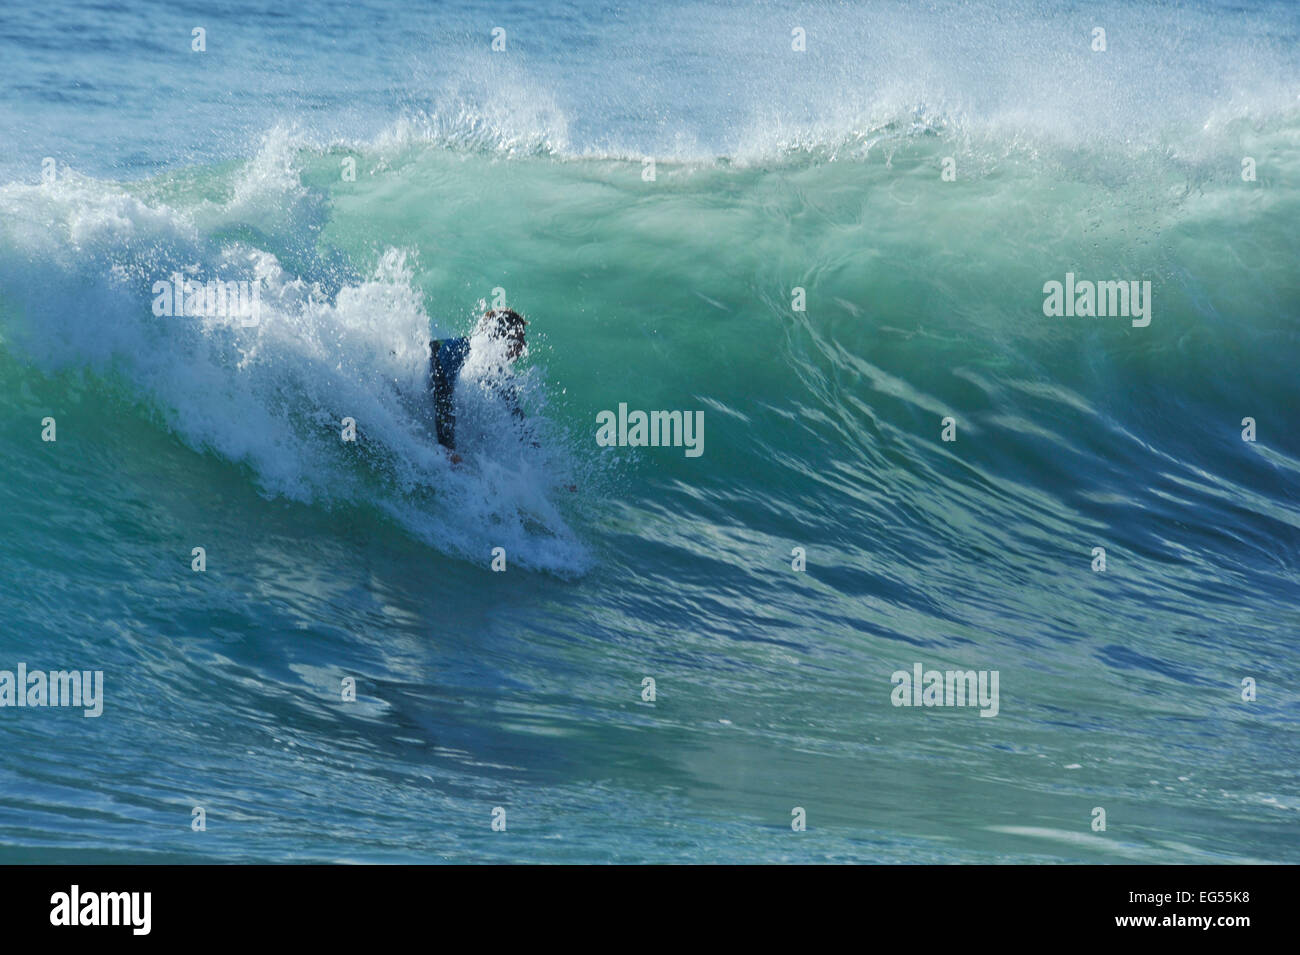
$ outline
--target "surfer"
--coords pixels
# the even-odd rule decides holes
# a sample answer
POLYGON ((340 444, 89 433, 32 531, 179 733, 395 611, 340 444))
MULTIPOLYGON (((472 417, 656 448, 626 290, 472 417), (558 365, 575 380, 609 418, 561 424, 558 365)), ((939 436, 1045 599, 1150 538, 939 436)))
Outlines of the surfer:
MULTIPOLYGON (((437 442, 447 449, 452 465, 459 465, 463 459, 455 450, 456 416, 454 398, 455 386, 474 339, 483 338, 490 342, 500 342, 504 344, 503 358, 510 366, 526 351, 525 328, 528 322, 515 311, 505 308, 489 310, 481 317, 472 336, 430 341, 430 385, 433 393, 437 442)), ((522 421, 524 417, 515 387, 499 378, 493 388, 509 408, 514 417, 522 421)), ((577 491, 576 484, 565 484, 564 489, 572 493, 577 491)), ((530 440, 531 445, 535 448, 540 446, 536 440, 530 440)), ((504 369, 499 367, 498 372, 504 374, 504 369)))
MULTIPOLYGON (((465 361, 469 354, 472 337, 486 336, 487 340, 505 342, 504 357, 511 365, 526 351, 525 328, 528 322, 512 309, 494 309, 486 312, 479 321, 472 336, 430 341, 430 383, 433 394, 437 442, 447 449, 453 465, 462 460, 455 450, 455 434, 456 420, 454 398, 455 387, 465 361)), ((515 417, 522 420, 523 416, 514 387, 503 383, 496 389, 515 417)))

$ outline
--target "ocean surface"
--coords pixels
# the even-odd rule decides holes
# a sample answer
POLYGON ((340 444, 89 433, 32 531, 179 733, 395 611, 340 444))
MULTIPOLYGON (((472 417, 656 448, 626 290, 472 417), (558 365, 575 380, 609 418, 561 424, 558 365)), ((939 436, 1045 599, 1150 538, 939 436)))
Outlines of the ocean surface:
POLYGON ((5 3, 0 31, 0 670, 102 670, 102 716, 72 708, 0 706, 0 862, 1300 862, 1300 7, 1290 3, 649 3, 46 3, 5 3), (483 388, 465 392, 465 464, 453 469, 431 438, 425 383, 428 338, 467 334, 484 307, 502 301, 529 317, 529 351, 516 373, 532 440, 521 440, 483 388), (176 276, 257 283, 259 323, 156 313, 154 283, 176 276), (923 669, 998 671, 999 710, 895 705, 893 673, 923 669), (597 415, 619 409, 703 411, 703 449, 598 445, 597 415), (1044 283, 1077 280, 1150 282, 1150 319, 1045 316, 1044 283))

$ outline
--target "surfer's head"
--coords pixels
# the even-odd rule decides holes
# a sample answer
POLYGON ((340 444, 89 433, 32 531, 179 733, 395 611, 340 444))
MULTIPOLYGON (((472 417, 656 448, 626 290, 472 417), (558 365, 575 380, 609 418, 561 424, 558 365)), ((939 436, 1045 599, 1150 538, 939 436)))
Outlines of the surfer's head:
POLYGON ((504 340, 507 344, 507 356, 510 361, 514 361, 522 354, 526 344, 525 335, 526 320, 516 312, 510 309, 494 309, 486 312, 480 320, 476 331, 494 340, 504 340))

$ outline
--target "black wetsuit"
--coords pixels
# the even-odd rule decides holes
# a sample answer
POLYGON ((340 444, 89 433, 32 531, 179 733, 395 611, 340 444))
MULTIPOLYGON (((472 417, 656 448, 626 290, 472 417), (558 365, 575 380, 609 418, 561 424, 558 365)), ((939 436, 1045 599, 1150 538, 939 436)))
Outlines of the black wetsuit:
MULTIPOLYGON (((467 337, 434 340, 430 344, 431 354, 430 385, 434 399, 437 441, 443 446, 454 450, 456 420, 454 402, 454 391, 460 372, 469 353, 470 341, 467 337)), ((524 415, 519 405, 515 388, 510 385, 499 385, 496 390, 509 406, 514 417, 523 419, 524 415)))
POLYGON ((454 390, 462 367, 469 352, 469 339, 463 337, 431 341, 431 356, 430 382, 434 397, 437 439, 439 444, 454 450, 455 428, 454 390))

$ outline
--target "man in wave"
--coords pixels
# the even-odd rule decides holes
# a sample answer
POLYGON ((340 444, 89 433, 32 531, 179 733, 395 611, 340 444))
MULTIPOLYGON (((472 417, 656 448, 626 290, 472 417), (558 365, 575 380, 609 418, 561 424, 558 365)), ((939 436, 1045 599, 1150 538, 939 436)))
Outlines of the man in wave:
MULTIPOLYGON (((456 420, 454 400, 455 387, 465 361, 469 354, 472 337, 486 336, 488 340, 505 342, 505 360, 511 364, 521 356, 526 348, 525 335, 526 320, 515 311, 508 309, 494 309, 486 312, 479 321, 472 336, 430 341, 430 381, 433 394, 437 437, 439 444, 447 448, 453 464, 460 464, 461 458, 455 451, 455 434, 456 420)), ((495 389, 517 419, 523 419, 515 388, 507 384, 498 384, 495 389)))

